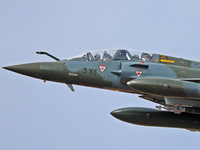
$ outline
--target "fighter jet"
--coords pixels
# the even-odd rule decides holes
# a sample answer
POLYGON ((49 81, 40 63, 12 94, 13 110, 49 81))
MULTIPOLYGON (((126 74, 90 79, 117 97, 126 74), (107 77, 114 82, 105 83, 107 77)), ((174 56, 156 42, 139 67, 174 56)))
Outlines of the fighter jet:
POLYGON ((86 53, 72 58, 61 60, 46 52, 35 52, 38 54, 45 54, 57 61, 50 62, 41 62, 2 67, 5 69, 24 75, 43 80, 44 82, 49 81, 64 83, 69 87, 71 91, 74 91, 73 85, 78 85, 104 89, 136 94, 141 98, 157 103, 156 109, 139 107, 122 108, 112 111, 111 114, 118 119, 129 123, 147 126, 181 128, 193 131, 200 131, 200 62, 158 54, 143 52, 133 50, 117 49, 112 50, 99 50, 86 53))

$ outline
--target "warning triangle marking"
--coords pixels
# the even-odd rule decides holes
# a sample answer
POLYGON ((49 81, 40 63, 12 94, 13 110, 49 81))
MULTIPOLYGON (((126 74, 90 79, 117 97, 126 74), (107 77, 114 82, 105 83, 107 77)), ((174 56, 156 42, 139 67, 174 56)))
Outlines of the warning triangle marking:
POLYGON ((138 78, 142 73, 143 72, 136 71, 138 78))
POLYGON ((100 66, 100 70, 103 72, 105 69, 105 67, 104 66, 100 66))

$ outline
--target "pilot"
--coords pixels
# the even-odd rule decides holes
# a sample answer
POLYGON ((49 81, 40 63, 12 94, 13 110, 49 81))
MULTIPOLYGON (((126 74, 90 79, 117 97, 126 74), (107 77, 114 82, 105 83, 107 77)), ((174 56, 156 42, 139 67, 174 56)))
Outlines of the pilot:
POLYGON ((103 61, 107 61, 113 58, 112 57, 112 56, 105 51, 103 55, 103 61))
POLYGON ((95 54, 94 57, 95 61, 100 61, 101 56, 99 55, 101 54, 95 54))
POLYGON ((136 60, 140 60, 139 55, 135 54, 134 53, 133 58, 136 60))

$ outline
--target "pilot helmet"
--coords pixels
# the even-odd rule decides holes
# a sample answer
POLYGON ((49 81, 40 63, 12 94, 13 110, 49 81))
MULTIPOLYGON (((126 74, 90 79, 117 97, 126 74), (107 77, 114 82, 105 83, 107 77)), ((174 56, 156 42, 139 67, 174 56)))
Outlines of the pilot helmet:
POLYGON ((95 54, 94 56, 95 60, 100 60, 101 57, 100 54, 95 54))

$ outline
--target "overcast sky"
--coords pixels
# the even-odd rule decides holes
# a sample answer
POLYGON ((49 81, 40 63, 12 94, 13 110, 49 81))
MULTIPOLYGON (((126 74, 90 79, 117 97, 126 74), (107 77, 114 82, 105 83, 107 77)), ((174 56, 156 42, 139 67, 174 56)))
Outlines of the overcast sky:
MULTIPOLYGON (((49 0, 37 0, 33 1, 19 0, 0 0, 0 67, 31 62, 54 61, 50 58, 42 55, 35 54, 36 51, 41 50, 47 51, 52 54, 61 59, 69 58, 93 50, 123 48, 163 54, 194 60, 200 60, 200 0, 161 0, 103 0, 99 1, 86 0, 82 1, 78 0, 59 0, 55 1, 49 0)), ((77 150, 132 149, 138 150, 143 149, 152 149, 156 150, 165 149, 199 149, 200 145, 199 141, 200 137, 200 133, 196 132, 191 132, 184 129, 177 129, 139 126, 126 123, 118 120, 110 115, 110 111, 120 108, 137 106, 154 108, 157 104, 139 98, 138 95, 109 91, 85 87, 74 86, 76 92, 71 92, 66 85, 52 82, 43 83, 43 81, 24 76, 2 69, 0 69, 0 83, 1 87, 0 94, 0 149, 5 150, 31 150, 46 149, 48 150, 63 149, 77 150)))

